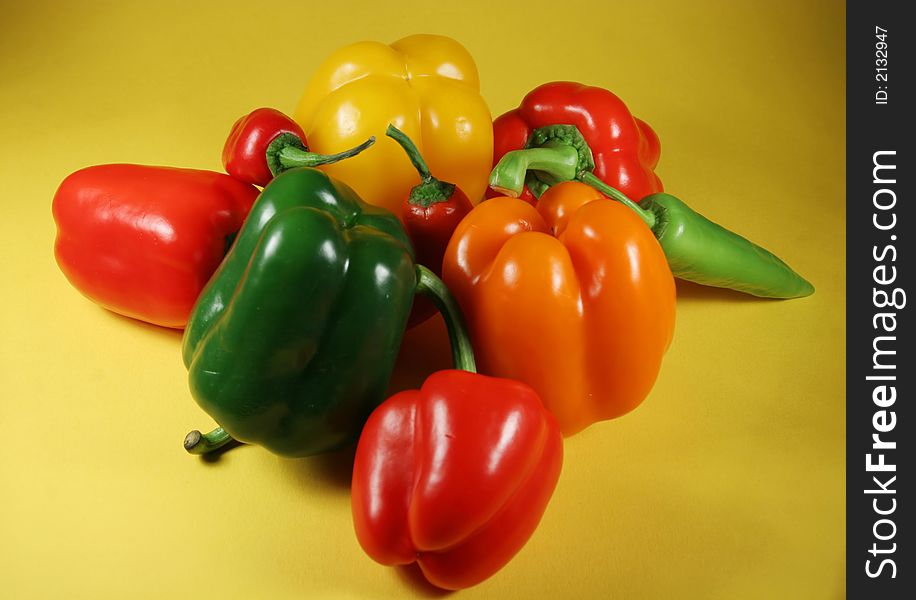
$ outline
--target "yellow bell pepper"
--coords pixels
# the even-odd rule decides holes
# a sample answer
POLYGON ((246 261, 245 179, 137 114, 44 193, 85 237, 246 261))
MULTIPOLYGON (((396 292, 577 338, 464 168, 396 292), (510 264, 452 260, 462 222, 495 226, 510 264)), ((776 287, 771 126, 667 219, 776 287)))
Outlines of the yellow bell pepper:
POLYGON ((320 167, 333 177, 343 180, 368 202, 385 207, 401 217, 401 205, 412 187, 420 182, 418 173, 395 141, 384 135, 388 125, 393 124, 413 139, 437 179, 454 183, 476 204, 483 197, 492 163, 493 141, 491 114, 479 91, 478 73, 473 59, 462 45, 449 37, 422 34, 406 37, 390 45, 374 42, 359 42, 337 50, 321 64, 309 83, 295 113, 295 119, 303 128, 312 152, 332 153, 349 148, 373 135, 377 140, 374 146, 354 158, 320 167))

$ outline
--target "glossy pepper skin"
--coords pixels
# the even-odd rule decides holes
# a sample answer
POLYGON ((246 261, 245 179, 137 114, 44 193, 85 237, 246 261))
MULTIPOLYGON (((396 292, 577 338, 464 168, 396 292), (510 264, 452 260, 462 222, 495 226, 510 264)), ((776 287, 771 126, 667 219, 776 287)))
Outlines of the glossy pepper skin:
POLYGON ((651 390, 674 332, 676 289, 662 250, 652 233, 632 211, 583 184, 572 182, 552 186, 538 201, 537 208, 517 198, 499 197, 482 202, 462 221, 450 241, 443 265, 443 277, 467 317, 481 373, 523 381, 534 389, 556 417, 565 436, 573 434, 597 421, 617 417, 637 407, 651 390))
MULTIPOLYGON (((633 197, 640 198, 663 190, 662 183, 654 171, 660 156, 660 144, 658 136, 648 124, 632 115, 622 100, 608 90, 572 82, 550 82, 537 87, 524 97, 519 107, 500 116, 494 122, 494 166, 508 152, 529 147, 536 142, 532 137, 535 130, 554 125, 572 125, 577 128, 590 148, 594 158, 593 172, 599 179, 633 197)), ((530 179, 519 197, 533 203, 548 187, 536 179, 530 179)), ((497 196, 499 192, 488 192, 489 196, 497 196)))
POLYGON ((498 571, 523 547, 539 523, 558 480, 562 462, 562 437, 555 419, 545 411, 536 393, 523 383, 479 375, 461 370, 439 371, 428 378, 420 390, 403 391, 387 400, 372 414, 363 431, 355 457, 351 496, 354 525, 360 544, 370 557, 386 566, 418 563, 425 577, 437 587, 457 590, 478 584, 498 571))
POLYGON ((666 253, 670 267, 677 277, 705 285, 726 288, 763 298, 799 298, 814 294, 814 286, 773 253, 699 214, 678 198, 669 194, 659 193, 645 197, 638 203, 639 207, 654 218, 653 231, 666 253))
POLYGON ((353 159, 322 167, 327 173, 348 183, 366 200, 399 214, 403 199, 420 179, 396 142, 384 137, 387 126, 393 124, 416 142, 432 172, 445 181, 454 182, 474 203, 483 197, 492 163, 493 141, 491 115, 480 93, 477 69, 468 51, 453 39, 435 35, 411 35, 389 45, 376 42, 360 42, 338 49, 320 65, 308 84, 293 117, 302 125, 314 152, 330 153, 349 148, 373 135, 380 140, 372 149, 353 159))
MULTIPOLYGON (((277 176, 261 193, 229 254, 196 304, 182 343, 193 398, 220 424, 219 438, 259 444, 280 455, 303 456, 333 450, 355 440, 365 419, 382 400, 396 358, 418 280, 409 241, 398 219, 387 211, 364 203, 348 186, 313 168, 296 168, 277 176)), ((186 448, 193 452, 202 435, 186 439, 186 448)))
POLYGON ((170 328, 184 328, 193 306, 208 280, 217 268, 259 193, 255 188, 224 174, 208 171, 125 164, 110 164, 89 167, 69 175, 61 184, 54 197, 52 209, 57 228, 55 255, 59 266, 71 284, 92 301, 114 312, 143 321, 170 328))
POLYGON ((289 117, 276 109, 265 107, 255 110, 239 118, 233 125, 222 152, 222 163, 228 174, 242 181, 263 187, 267 185, 274 176, 269 167, 267 159, 268 149, 277 138, 284 135, 293 145, 298 141, 299 148, 306 149, 306 137, 300 126, 289 117))
POLYGON ((374 143, 374 137, 352 149, 330 155, 322 155, 309 151, 304 133, 298 124, 280 111, 270 108, 259 108, 237 120, 233 126, 223 148, 222 161, 227 173, 241 181, 263 187, 267 185, 276 174, 288 169, 303 166, 312 167, 336 162, 356 155, 374 143))

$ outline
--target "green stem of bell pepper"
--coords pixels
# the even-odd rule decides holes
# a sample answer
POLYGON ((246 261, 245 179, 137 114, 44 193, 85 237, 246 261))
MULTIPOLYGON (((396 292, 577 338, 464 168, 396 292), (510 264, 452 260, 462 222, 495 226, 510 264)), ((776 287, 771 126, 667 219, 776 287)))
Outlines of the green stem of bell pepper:
POLYGON ((490 187, 499 192, 516 198, 526 186, 538 198, 550 186, 563 181, 574 180, 579 173, 592 171, 595 167, 594 158, 590 148, 582 135, 574 125, 561 125, 542 126, 532 132, 523 150, 511 151, 504 155, 492 172, 489 183, 490 187))
POLYGON ((465 322, 458 304, 442 280, 431 271, 422 265, 416 265, 418 279, 417 292, 428 297, 442 314, 446 324, 452 351, 454 368, 476 373, 476 366, 472 347, 465 322))
POLYGON ((293 168, 300 167, 314 167, 337 162, 356 155, 373 145, 377 139, 372 135, 368 140, 353 148, 338 153, 325 155, 308 151, 299 137, 291 133, 284 133, 276 137, 268 147, 266 153, 266 158, 269 169, 274 176, 293 168))
POLYGON ((536 176, 541 182, 541 186, 531 187, 533 193, 537 188, 541 193, 551 184, 542 179, 548 179, 554 183, 575 179, 579 171, 579 155, 572 146, 560 145, 562 146, 545 147, 511 151, 505 154, 492 172, 489 183, 490 187, 500 193, 517 197, 528 183, 532 183, 530 172, 536 172, 536 176))
POLYGON ((219 427, 203 435, 199 430, 194 430, 188 433, 184 440, 184 447, 187 452, 198 455, 206 454, 223 447, 234 440, 223 428, 219 427))

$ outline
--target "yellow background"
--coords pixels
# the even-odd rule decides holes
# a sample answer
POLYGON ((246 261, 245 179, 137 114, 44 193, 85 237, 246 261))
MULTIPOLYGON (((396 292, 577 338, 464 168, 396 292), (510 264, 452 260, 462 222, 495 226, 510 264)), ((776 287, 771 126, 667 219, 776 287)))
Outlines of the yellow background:
MULTIPOLYGON (((576 80, 610 88, 660 134, 663 151, 658 171, 669 190, 712 218, 771 249, 816 284, 811 298, 780 303, 680 284, 676 335, 653 393, 639 410, 617 421, 601 423, 568 440, 563 474, 543 521, 529 543, 505 569, 461 598, 836 598, 845 595, 844 407, 845 309, 845 11, 842 1, 675 2, 402 2, 388 9, 380 2, 197 3, 185 2, 6 2, 0 22, 0 303, 0 597, 9 598, 75 597, 368 598, 435 597, 411 572, 378 566, 362 553, 351 529, 347 455, 287 461, 254 446, 235 449, 213 463, 186 456, 180 443, 187 430, 213 424, 190 398, 176 333, 131 321, 100 310, 71 288, 54 263, 51 197, 65 175, 91 163, 130 162, 218 169, 223 139, 237 116, 264 104, 291 112, 311 71, 334 47, 362 39, 392 41, 415 31, 457 37, 477 59, 482 85, 494 116, 515 106, 529 88, 554 79, 576 80)), ((426 372, 449 364, 439 322, 408 335, 395 385, 417 384, 426 372)))

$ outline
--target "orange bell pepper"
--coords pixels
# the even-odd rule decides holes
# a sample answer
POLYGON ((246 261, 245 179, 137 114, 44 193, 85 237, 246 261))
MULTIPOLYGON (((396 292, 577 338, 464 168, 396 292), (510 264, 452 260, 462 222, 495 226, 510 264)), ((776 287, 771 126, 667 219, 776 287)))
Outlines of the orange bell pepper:
POLYGON ((443 265, 443 279, 459 301, 470 327, 472 340, 481 373, 519 380, 534 388, 558 421, 565 436, 574 434, 595 422, 620 416, 641 404, 653 386, 674 332, 676 294, 674 280, 662 249, 649 228, 631 210, 578 181, 555 185, 542 195, 536 207, 524 201, 507 197, 493 198, 478 205, 461 222, 449 242, 443 265))

